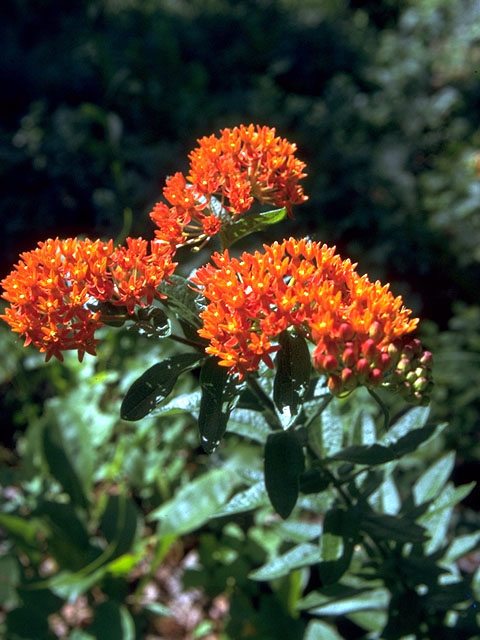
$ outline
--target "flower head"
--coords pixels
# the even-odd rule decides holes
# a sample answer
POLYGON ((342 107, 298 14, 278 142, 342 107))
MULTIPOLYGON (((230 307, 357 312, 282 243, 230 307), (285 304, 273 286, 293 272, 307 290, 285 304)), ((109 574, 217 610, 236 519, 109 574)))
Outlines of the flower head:
POLYGON ((25 345, 32 344, 45 354, 48 361, 53 355, 62 361, 62 351, 76 349, 81 360, 86 353, 94 354, 97 341, 94 336, 95 332, 102 324, 101 312, 93 306, 93 302, 110 302, 115 305, 124 306, 129 313, 133 313, 135 304, 150 304, 155 294, 155 288, 174 270, 170 246, 155 242, 151 242, 151 252, 147 253, 148 243, 141 239, 127 239, 127 246, 114 249, 112 239, 108 242, 75 239, 60 240, 56 238, 41 242, 37 248, 21 255, 21 259, 14 269, 1 283, 4 289, 3 296, 10 304, 1 318, 9 324, 13 331, 25 337, 25 345))
POLYGON ((255 200, 262 204, 269 204, 280 207, 286 207, 291 216, 292 206, 307 201, 299 182, 306 175, 303 171, 306 165, 295 156, 296 145, 275 135, 275 129, 251 125, 222 130, 219 137, 212 135, 199 140, 199 146, 190 153, 190 170, 187 178, 180 172, 167 179, 163 194, 170 206, 160 203, 156 205, 150 215, 157 226, 156 235, 160 240, 169 242, 174 246, 203 242, 220 231, 220 227, 250 209, 255 200))
MULTIPOLYGON (((386 383, 399 389, 404 380, 397 370, 394 383, 392 379, 402 349, 412 343, 411 333, 419 323, 404 306, 400 297, 393 297, 388 285, 370 282, 366 276, 359 276, 353 263, 335 254, 335 249, 305 239, 298 241, 292 239, 264 246, 264 253, 243 253, 239 259, 231 258, 227 252, 213 255, 213 264, 200 268, 193 279, 209 302, 202 314, 203 326, 197 333, 211 342, 206 350, 218 357, 222 366, 226 366, 241 377, 248 371, 256 370, 261 360, 272 367, 271 354, 278 350, 277 338, 286 328, 294 328, 315 344, 312 354, 314 366, 329 379, 329 387, 335 395, 350 390, 359 384, 373 387, 386 383)), ((412 392, 422 392, 427 385, 415 380, 416 386, 412 392)), ((424 370, 417 370, 417 378, 428 378, 425 363, 424 370)), ((423 352, 418 341, 415 353, 421 358, 423 352)))

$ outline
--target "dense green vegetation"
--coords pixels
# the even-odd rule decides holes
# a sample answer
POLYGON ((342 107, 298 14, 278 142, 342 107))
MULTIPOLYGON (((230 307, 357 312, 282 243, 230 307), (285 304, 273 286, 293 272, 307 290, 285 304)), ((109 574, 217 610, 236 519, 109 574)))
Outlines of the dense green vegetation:
MULTIPOLYGON (((47 237, 153 235, 148 212, 160 196, 165 176, 186 168, 186 157, 198 137, 250 121, 276 127, 278 134, 296 142, 308 172, 305 189, 310 199, 282 229, 283 235, 307 236, 336 245, 341 254, 359 263, 359 270, 388 282, 424 320, 419 331, 435 357, 437 382, 430 419, 449 424, 428 448, 409 456, 396 479, 401 497, 407 495, 413 478, 452 448, 456 451, 455 485, 478 479, 480 394, 480 179, 476 172, 476 155, 480 149, 480 10, 475 0, 340 0, 236 0, 77 0, 63 4, 50 0, 16 0, 3 6, 0 24, 2 107, 0 126, 0 216, 3 242, 0 269, 6 275, 19 254, 47 237)), ((298 569, 266 582, 249 580, 247 575, 299 542, 307 544, 313 531, 295 532, 287 523, 273 521, 265 503, 258 512, 186 525, 181 537, 156 547, 155 528, 146 516, 190 482, 215 473, 225 459, 236 470, 258 454, 258 444, 231 434, 212 459, 200 451, 193 418, 185 414, 159 417, 132 424, 119 419, 119 404, 129 386, 142 371, 170 353, 166 346, 126 331, 106 332, 97 358, 44 364, 41 356, 19 344, 2 325, 0 385, 4 400, 0 458, 0 515, 19 519, 0 521, 9 535, 0 539, 0 622, 9 628, 8 640, 64 637, 80 640, 119 638, 303 638, 366 638, 378 628, 361 607, 315 617, 296 608, 307 585, 319 582, 315 570, 298 569), (59 568, 78 576, 74 581, 49 579, 59 568), (24 580, 46 580, 41 589, 27 591, 24 580), (58 613, 68 597, 76 603, 74 611, 58 613), (111 554, 96 572, 92 568, 107 548, 111 554)), ((479 489, 474 489, 454 513, 449 532, 471 536, 461 549, 475 548, 479 526, 479 489)), ((468 578, 478 566, 478 556, 450 553, 468 578)), ((474 638, 467 621, 464 632, 457 628, 455 638, 474 638)), ((189 394, 194 381, 186 379, 178 393, 189 394)))

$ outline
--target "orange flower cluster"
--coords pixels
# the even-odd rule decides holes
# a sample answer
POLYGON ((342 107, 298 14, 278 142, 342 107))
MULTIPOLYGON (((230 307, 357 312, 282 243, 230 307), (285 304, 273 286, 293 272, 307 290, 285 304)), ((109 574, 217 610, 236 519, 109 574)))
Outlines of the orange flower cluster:
MULTIPOLYGON (((305 239, 298 241, 291 239, 265 246, 265 253, 243 253, 239 259, 231 258, 227 251, 213 256, 213 264, 200 268, 193 279, 209 302, 202 314, 203 326, 197 333, 211 342, 205 351, 218 356, 221 365, 229 367, 242 378, 247 371, 257 370, 261 360, 272 368, 271 354, 280 349, 274 340, 287 328, 294 328, 315 344, 312 355, 314 366, 329 378, 329 389, 337 395, 358 385, 376 386, 385 381, 387 373, 393 375, 403 349, 411 340, 408 336, 417 326, 418 320, 410 318, 411 312, 403 306, 401 298, 392 296, 388 286, 370 282, 366 276, 359 276, 351 262, 335 254, 335 249, 305 239)), ((397 375, 396 386, 400 387, 405 380, 397 375)))
POLYGON ((305 164, 295 157, 296 145, 275 135, 275 129, 251 125, 221 130, 220 138, 213 135, 199 140, 199 146, 189 154, 190 170, 187 178, 180 172, 167 179, 163 193, 170 206, 163 203, 156 204, 150 216, 158 227, 156 234, 158 238, 175 246, 201 242, 216 234, 224 223, 249 210, 256 199, 260 204, 270 204, 280 207, 286 207, 291 216, 292 205, 308 200, 298 182, 305 177, 305 164))
POLYGON ((108 242, 72 239, 61 240, 57 238, 41 242, 35 250, 21 254, 21 259, 14 269, 1 283, 4 289, 3 296, 10 304, 1 318, 9 324, 13 331, 25 337, 25 345, 32 344, 45 354, 48 361, 53 355, 63 361, 62 350, 77 349, 80 361, 86 353, 95 354, 96 341, 94 334, 102 323, 101 312, 92 308, 95 302, 108 302, 124 307, 132 315, 135 304, 151 303, 160 282, 173 272, 175 265, 172 261, 172 253, 169 246, 156 241, 152 242, 149 254, 147 240, 127 238, 127 246, 114 249, 112 239, 108 242))

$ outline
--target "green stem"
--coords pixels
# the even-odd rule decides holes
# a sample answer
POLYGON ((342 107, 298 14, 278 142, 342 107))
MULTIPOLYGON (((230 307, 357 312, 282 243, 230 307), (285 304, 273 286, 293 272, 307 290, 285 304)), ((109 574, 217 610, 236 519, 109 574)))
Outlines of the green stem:
POLYGON ((326 408, 333 399, 334 396, 329 393, 323 396, 323 401, 319 408, 315 412, 305 423, 304 426, 307 429, 313 422, 326 408))
POLYGON ((387 432, 390 425, 390 413, 387 407, 381 399, 376 392, 369 388, 368 389, 369 393, 375 400, 380 407, 383 413, 384 419, 383 429, 383 433, 387 432))
POLYGON ((204 345, 202 345, 202 344, 175 334, 171 334, 167 337, 175 341, 186 345, 191 346, 200 351, 204 351, 204 345))
POLYGON ((245 378, 250 389, 264 409, 263 414, 270 427, 274 430, 282 430, 282 426, 276 414, 274 404, 253 376, 247 374, 245 378))

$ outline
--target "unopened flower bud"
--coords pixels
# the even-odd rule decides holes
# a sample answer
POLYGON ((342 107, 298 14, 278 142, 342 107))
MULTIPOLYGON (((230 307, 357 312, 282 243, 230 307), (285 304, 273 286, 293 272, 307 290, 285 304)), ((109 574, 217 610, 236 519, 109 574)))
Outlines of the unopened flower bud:
POLYGON ((375 341, 370 338, 363 342, 362 347, 362 352, 367 359, 371 362, 375 358, 377 354, 377 349, 375 341))
POLYGON ((402 358, 405 358, 410 360, 412 359, 414 355, 414 351, 413 347, 409 344, 406 344, 402 350, 402 358))
POLYGON ((402 358, 397 365, 397 370, 401 373, 406 373, 410 368, 410 360, 407 358, 402 358))
POLYGON ((429 385, 429 384, 428 380, 424 377, 419 377, 413 384, 413 388, 417 391, 425 391, 429 385))
POLYGON ((423 348, 421 342, 418 338, 413 338, 410 343, 411 348, 412 347, 414 355, 417 356, 421 355, 423 348))
POLYGON ((411 383, 413 384, 417 379, 417 376, 415 372, 411 371, 406 376, 406 380, 411 383))
POLYGON ((342 370, 341 375, 341 379, 345 389, 350 390, 354 388, 357 384, 356 377, 354 371, 350 368, 347 367, 342 370))
POLYGON ((377 344, 380 340, 381 340, 384 335, 384 331, 382 326, 378 321, 374 321, 376 322, 373 322, 369 329, 369 334, 370 338, 374 339, 377 344))
POLYGON ((383 372, 378 368, 374 368, 370 373, 369 377, 371 382, 375 385, 377 385, 381 383, 383 376, 383 372))
POLYGON ((328 380, 327 385, 330 391, 333 395, 339 395, 343 389, 341 380, 339 376, 335 375, 331 375, 328 380))
POLYGON ((353 329, 349 323, 345 322, 340 325, 339 330, 338 329, 339 336, 343 341, 350 340, 353 338, 355 333, 353 329))
POLYGON ((334 371, 338 366, 338 362, 334 355, 326 355, 323 359, 322 366, 323 364, 323 369, 326 371, 334 371))
POLYGON ((359 359, 356 366, 358 374, 363 377, 367 377, 369 375, 370 371, 370 364, 367 359, 363 358, 362 358, 360 359, 359 359))
POLYGON ((385 371, 390 368, 390 367, 392 363, 392 357, 387 353, 382 353, 380 354, 379 363, 379 367, 383 370, 381 371, 385 371))
POLYGON ((429 351, 425 351, 422 355, 420 359, 420 363, 426 366, 431 366, 433 362, 433 356, 431 352, 429 351))
POLYGON ((349 367, 353 366, 354 365, 356 361, 356 357, 354 349, 350 348, 345 348, 343 352, 342 357, 343 363, 349 367))

